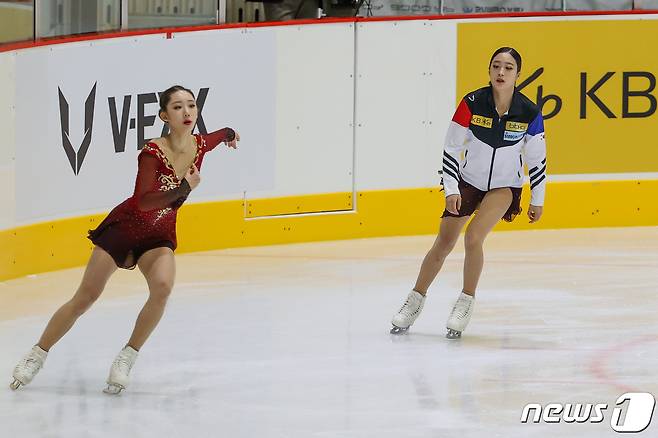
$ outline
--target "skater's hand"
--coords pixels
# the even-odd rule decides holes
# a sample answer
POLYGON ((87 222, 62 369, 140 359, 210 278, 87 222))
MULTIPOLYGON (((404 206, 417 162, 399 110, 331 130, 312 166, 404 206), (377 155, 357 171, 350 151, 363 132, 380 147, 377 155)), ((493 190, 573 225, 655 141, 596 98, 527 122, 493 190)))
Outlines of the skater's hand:
POLYGON ((235 131, 235 138, 231 141, 227 141, 226 143, 229 148, 237 149, 237 144, 240 140, 239 132, 235 131))
POLYGON ((534 223, 538 221, 541 217, 543 213, 543 208, 542 206, 538 206, 530 205, 527 213, 530 220, 530 223, 534 223))
POLYGON ((446 197, 446 207, 447 211, 453 214, 459 214, 459 210, 461 207, 461 195, 457 194, 453 194, 446 197))
POLYGON ((184 180, 185 178, 193 191, 199 184, 201 180, 200 174, 198 169, 194 163, 190 169, 189 168, 184 178, 184 180))

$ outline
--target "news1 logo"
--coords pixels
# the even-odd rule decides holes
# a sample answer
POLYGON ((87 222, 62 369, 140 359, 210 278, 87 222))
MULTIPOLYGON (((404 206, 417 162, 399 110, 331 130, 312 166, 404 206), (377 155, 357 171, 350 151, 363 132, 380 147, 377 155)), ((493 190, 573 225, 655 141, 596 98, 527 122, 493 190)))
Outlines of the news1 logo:
MULTIPOLYGON (((567 423, 602 423, 605 419, 605 414, 608 409, 608 404, 604 403, 593 404, 589 403, 585 404, 578 403, 570 404, 550 403, 545 406, 535 403, 530 403, 524 407, 521 417, 521 423, 538 423, 542 421, 546 423, 559 423, 563 421, 567 423)), ((654 396, 650 393, 626 393, 617 398, 610 420, 610 425, 613 430, 620 433, 636 433, 644 431, 651 423, 656 402, 654 396)))

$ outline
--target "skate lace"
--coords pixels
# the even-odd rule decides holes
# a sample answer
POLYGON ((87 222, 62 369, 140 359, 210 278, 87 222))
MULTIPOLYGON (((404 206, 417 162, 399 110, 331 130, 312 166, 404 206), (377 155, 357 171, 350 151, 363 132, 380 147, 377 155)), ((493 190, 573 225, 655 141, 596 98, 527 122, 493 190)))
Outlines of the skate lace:
POLYGON ((411 298, 408 298, 403 305, 400 310, 399 313, 405 316, 405 317, 409 317, 417 312, 418 308, 417 304, 410 299, 411 298))
POLYGON ((28 357, 23 359, 20 366, 31 373, 36 373, 41 367, 43 363, 42 361, 37 358, 33 357, 28 357))
POLYGON ((454 316, 460 319, 462 319, 466 317, 469 312, 471 306, 471 302, 465 300, 459 299, 455 304, 452 311, 454 316))
POLYGON ((122 373, 127 374, 128 374, 131 369, 132 365, 132 363, 128 357, 121 355, 116 358, 114 364, 122 373))

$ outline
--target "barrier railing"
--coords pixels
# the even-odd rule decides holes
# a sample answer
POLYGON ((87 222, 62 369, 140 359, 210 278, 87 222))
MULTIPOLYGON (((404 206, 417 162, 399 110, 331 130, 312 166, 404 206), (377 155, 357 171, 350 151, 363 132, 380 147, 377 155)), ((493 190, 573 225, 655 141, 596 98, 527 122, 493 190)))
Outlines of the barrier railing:
POLYGON ((99 32, 234 23, 355 16, 369 17, 388 16, 474 14, 483 13, 509 13, 606 10, 611 11, 649 10, 658 9, 658 0, 266 0, 262 3, 253 0, 8 0, 0 0, 0 43, 33 40, 44 38, 99 32))

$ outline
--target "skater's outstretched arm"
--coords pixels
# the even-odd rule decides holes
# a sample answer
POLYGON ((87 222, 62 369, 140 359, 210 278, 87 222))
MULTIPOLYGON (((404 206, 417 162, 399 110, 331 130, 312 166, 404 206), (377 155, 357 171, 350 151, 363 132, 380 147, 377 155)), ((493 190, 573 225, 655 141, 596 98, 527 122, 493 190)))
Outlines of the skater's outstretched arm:
POLYGON ((205 151, 209 151, 215 148, 219 143, 226 142, 228 147, 237 148, 237 143, 240 139, 239 135, 236 131, 231 128, 226 127, 222 129, 203 135, 202 136, 206 142, 205 151))

